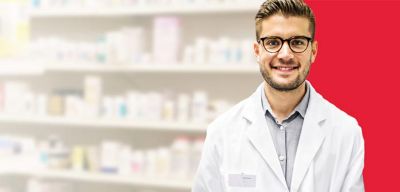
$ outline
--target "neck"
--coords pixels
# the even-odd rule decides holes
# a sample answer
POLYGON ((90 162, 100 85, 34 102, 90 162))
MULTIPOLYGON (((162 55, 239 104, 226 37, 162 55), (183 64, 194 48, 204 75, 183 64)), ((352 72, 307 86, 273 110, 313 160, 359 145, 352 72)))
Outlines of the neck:
POLYGON ((273 88, 267 83, 265 83, 264 90, 269 103, 271 107, 273 113, 276 117, 279 122, 283 121, 294 109, 300 102, 305 94, 306 90, 306 85, 304 81, 299 87, 293 90, 289 91, 280 91, 273 88))

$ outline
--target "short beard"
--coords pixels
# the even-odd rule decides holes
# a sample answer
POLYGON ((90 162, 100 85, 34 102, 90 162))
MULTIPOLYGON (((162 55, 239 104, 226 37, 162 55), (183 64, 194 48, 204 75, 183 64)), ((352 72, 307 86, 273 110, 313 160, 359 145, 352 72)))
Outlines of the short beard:
POLYGON ((308 68, 304 71, 303 76, 299 75, 295 80, 287 85, 282 85, 272 80, 271 75, 267 74, 266 69, 265 71, 263 67, 260 67, 260 71, 265 81, 273 88, 279 91, 286 92, 288 92, 296 89, 301 85, 302 85, 309 73, 310 69, 311 68, 308 68))

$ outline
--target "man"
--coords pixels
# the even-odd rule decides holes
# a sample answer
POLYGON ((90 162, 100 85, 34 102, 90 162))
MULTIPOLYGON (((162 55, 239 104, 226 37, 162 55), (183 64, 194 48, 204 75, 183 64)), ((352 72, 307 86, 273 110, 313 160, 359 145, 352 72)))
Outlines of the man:
POLYGON ((241 102, 211 123, 207 131, 207 136, 200 164, 194 181, 193 192, 232 192, 236 191, 279 192, 357 192, 364 191, 362 172, 364 164, 364 143, 361 130, 356 120, 334 106, 317 93, 306 79, 311 65, 316 58, 318 45, 314 39, 315 21, 312 11, 302 0, 268 0, 261 5, 256 17, 256 36, 257 40, 254 44, 254 50, 261 73, 265 81, 258 88, 254 94, 241 102))

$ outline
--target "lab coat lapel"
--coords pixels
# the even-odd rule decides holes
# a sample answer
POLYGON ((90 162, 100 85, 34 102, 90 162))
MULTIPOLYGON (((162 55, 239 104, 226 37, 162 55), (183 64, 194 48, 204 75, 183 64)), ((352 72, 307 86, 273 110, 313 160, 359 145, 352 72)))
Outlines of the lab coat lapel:
POLYGON ((243 117, 249 121, 249 125, 247 128, 246 132, 249 139, 252 144, 273 171, 278 179, 282 182, 282 184, 286 186, 286 183, 277 155, 272 139, 271 135, 269 131, 261 104, 261 90, 265 84, 261 84, 258 88, 256 92, 251 96, 243 112, 243 117))
POLYGON ((325 131, 322 126, 323 122, 326 118, 326 114, 328 110, 325 107, 323 99, 314 89, 309 82, 307 82, 310 88, 310 98, 308 108, 304 120, 295 159, 292 179, 291 186, 291 192, 296 192, 299 188, 314 157, 323 143, 325 136, 325 131))

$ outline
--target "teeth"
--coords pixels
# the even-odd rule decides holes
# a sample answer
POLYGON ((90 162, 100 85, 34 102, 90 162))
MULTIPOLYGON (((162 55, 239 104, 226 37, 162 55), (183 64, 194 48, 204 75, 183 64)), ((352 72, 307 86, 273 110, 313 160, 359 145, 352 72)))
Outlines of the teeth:
POLYGON ((278 69, 283 70, 291 70, 295 68, 287 67, 278 67, 278 69))

